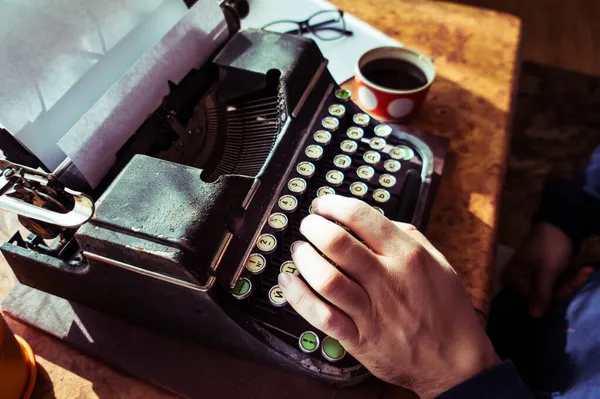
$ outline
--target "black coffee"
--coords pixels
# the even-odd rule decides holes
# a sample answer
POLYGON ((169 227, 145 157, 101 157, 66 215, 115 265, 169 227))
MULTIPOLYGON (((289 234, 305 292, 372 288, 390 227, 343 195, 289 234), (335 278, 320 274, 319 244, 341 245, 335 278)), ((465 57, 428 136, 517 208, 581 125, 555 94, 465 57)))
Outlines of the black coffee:
POLYGON ((386 88, 397 90, 413 90, 427 85, 427 78, 424 72, 417 66, 407 61, 399 59, 383 58, 371 61, 365 64, 361 69, 362 75, 367 79, 373 83, 386 88))

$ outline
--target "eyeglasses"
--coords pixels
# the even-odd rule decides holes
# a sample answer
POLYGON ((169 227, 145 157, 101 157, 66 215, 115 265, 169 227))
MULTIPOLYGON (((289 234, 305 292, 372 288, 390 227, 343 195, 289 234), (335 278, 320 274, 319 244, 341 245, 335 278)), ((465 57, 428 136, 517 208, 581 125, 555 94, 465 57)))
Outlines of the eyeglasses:
POLYGON ((311 33, 321 40, 331 41, 339 39, 345 36, 352 36, 353 32, 346 29, 346 25, 343 11, 337 10, 325 10, 316 13, 307 19, 303 21, 281 20, 270 23, 262 27, 263 30, 292 34, 302 35, 307 33, 311 33))

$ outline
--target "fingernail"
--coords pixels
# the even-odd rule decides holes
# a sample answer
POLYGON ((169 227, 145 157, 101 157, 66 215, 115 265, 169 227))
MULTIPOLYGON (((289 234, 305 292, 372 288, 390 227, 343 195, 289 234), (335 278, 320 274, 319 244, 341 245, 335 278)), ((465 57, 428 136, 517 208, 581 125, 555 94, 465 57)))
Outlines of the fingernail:
POLYGON ((318 205, 320 201, 320 197, 316 197, 312 202, 311 205, 313 213, 314 212, 318 211, 318 205))
POLYGON ((294 242, 293 242, 290 248, 291 253, 294 253, 299 247, 301 245, 305 243, 304 241, 299 240, 294 242))
POLYGON ((283 272, 278 275, 278 282, 280 286, 284 287, 288 286, 291 282, 291 276, 289 273, 283 272))

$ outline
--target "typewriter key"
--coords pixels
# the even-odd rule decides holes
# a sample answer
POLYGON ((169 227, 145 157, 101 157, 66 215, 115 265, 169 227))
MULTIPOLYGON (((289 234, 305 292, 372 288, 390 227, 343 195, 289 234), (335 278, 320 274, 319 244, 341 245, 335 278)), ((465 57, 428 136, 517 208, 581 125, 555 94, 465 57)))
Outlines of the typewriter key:
POLYGON ((362 128, 354 126, 347 129, 346 134, 350 139, 359 140, 364 136, 364 132, 362 128))
POLYGON ((312 209, 312 205, 309 205, 308 212, 309 214, 313 214, 314 213, 312 209))
POLYGON ((370 147, 375 150, 381 150, 385 147, 386 143, 385 139, 378 137, 374 138, 372 138, 369 143, 370 147))
POLYGON ((342 151, 349 154, 353 154, 357 151, 358 145, 355 141, 349 140, 345 140, 341 142, 340 147, 342 151))
POLYGON ((285 273, 289 273, 294 275, 297 276, 299 275, 299 271, 292 260, 282 263, 282 264, 280 268, 280 272, 285 273))
POLYGON ((404 160, 408 161, 414 157, 414 152, 410 147, 406 147, 405 150, 405 155, 404 160))
POLYGON ((248 278, 242 277, 237 282, 233 289, 232 294, 235 298, 240 300, 247 298, 251 294, 252 288, 252 283, 248 278))
POLYGON ((331 337, 327 336, 323 341, 321 348, 321 352, 324 358, 331 362, 335 362, 341 360, 346 354, 346 352, 342 345, 336 340, 331 337))
POLYGON ((379 137, 386 138, 391 134, 392 130, 391 126, 384 124, 380 124, 375 127, 374 130, 375 135, 379 137))
POLYGON ((368 151, 364 153, 363 157, 364 161, 370 164, 375 164, 381 160, 381 155, 379 152, 373 151, 368 151))
POLYGON ((383 215, 385 215, 385 214, 382 208, 375 206, 372 207, 383 215))
POLYGON ((263 272, 266 266, 266 260, 262 255, 257 253, 252 253, 249 257, 245 264, 245 268, 252 274, 259 274, 263 272))
POLYGON ((287 302, 280 287, 278 285, 274 285, 269 291, 269 299, 272 305, 277 307, 281 307, 285 305, 287 302))
POLYGON ((290 195, 284 195, 279 198, 278 203, 279 207, 283 210, 287 212, 292 212, 296 210, 298 205, 298 201, 297 200, 294 196, 290 195))
POLYGON ((412 159, 414 155, 414 151, 410 148, 406 146, 401 145, 393 148, 390 152, 390 156, 395 159, 406 160, 408 160, 412 159))
POLYGON ((292 178, 288 183, 288 189, 292 192, 297 194, 301 194, 305 192, 307 187, 307 184, 305 180, 301 178, 292 178))
POLYGON ((351 97, 351 92, 347 90, 343 89, 339 89, 335 91, 335 97, 341 102, 347 102, 351 97))
POLYGON ((359 126, 364 127, 368 126, 370 119, 369 115, 368 115, 364 113, 358 113, 353 116, 353 122, 359 126))
POLYGON ((390 198, 391 197, 390 192, 384 189, 375 189, 373 193, 373 198, 378 202, 383 203, 387 202, 390 198))
POLYGON ((313 176, 315 172, 315 165, 309 162, 302 162, 297 165, 296 170, 299 174, 305 177, 309 178, 313 176))
POLYGON ((356 172, 359 177, 364 180, 368 181, 372 179, 375 173, 375 171, 371 166, 365 165, 363 165, 358 168, 356 172))
POLYGON ((321 146, 312 144, 306 147, 305 152, 306 156, 314 160, 319 160, 322 158, 324 150, 321 146))
POLYGON ((269 234, 263 234, 258 237, 257 245, 258 249, 262 251, 262 252, 269 253, 273 252, 276 249, 277 245, 277 241, 275 237, 273 235, 269 234))
POLYGON ((390 173, 394 173, 400 170, 401 166, 400 162, 397 161, 392 159, 389 159, 384 162, 384 169, 390 173))
POLYGON ((338 186, 342 184, 344 179, 344 177, 343 173, 337 170, 332 170, 326 173, 326 180, 332 185, 334 186, 338 186))
POLYGON ((359 182, 355 182, 350 185, 350 190, 354 195, 358 197, 362 197, 367 193, 368 189, 367 185, 365 183, 359 182))
POLYGON ((299 347, 303 352, 308 353, 313 353, 318 349, 319 345, 319 339, 316 333, 310 331, 306 331, 301 334, 299 338, 299 347))
POLYGON ((317 191, 317 196, 320 197, 326 195, 335 195, 335 191, 333 188, 326 186, 322 186, 324 187, 320 187, 317 191))
POLYGON ((393 187, 396 183, 396 178, 393 176, 389 174, 384 174, 379 177, 379 184, 387 188, 393 187))
POLYGON ((330 106, 328 110, 330 115, 340 118, 344 116, 346 111, 346 110, 344 106, 340 104, 334 104, 330 106))
POLYGON ((339 125, 339 121, 337 118, 333 117, 326 117, 322 120, 321 124, 324 128, 331 131, 335 131, 338 129, 339 125))
POLYGON ((270 226, 277 231, 279 231, 283 230, 287 227, 288 223, 288 219, 286 215, 282 213, 274 213, 269 216, 268 222, 269 226, 270 226))
POLYGON ((323 130, 318 130, 313 136, 314 140, 318 143, 323 145, 327 145, 331 142, 332 136, 330 132, 323 130))
POLYGON ((352 162, 350 157, 346 155, 337 155, 333 160, 334 165, 340 169, 345 170, 349 168, 352 162))

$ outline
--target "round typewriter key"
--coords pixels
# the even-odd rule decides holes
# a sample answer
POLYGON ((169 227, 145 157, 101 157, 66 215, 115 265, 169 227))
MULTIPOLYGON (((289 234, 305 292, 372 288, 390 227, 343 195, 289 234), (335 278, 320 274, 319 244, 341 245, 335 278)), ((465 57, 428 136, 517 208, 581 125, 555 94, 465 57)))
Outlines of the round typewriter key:
POLYGON ((358 113, 353 116, 353 122, 359 126, 364 127, 368 126, 370 119, 370 118, 367 114, 363 113, 358 113))
POLYGON ((367 192, 368 188, 366 184, 361 182, 355 182, 350 185, 350 190, 355 196, 359 197, 363 197, 367 192))
POLYGON ((309 214, 313 214, 314 213, 312 209, 312 205, 309 205, 308 212, 309 214))
POLYGON ((276 239, 273 235, 269 234, 263 234, 258 237, 257 245, 258 249, 266 253, 269 253, 273 252, 276 248, 277 244, 277 240, 276 239))
POLYGON ((375 206, 372 207, 383 215, 385 215, 385 214, 382 208, 375 206))
POLYGON ((319 339, 316 333, 310 331, 306 331, 301 334, 299 338, 299 347, 303 352, 308 353, 313 353, 318 349, 319 345, 319 339))
POLYGON ((328 172, 327 171, 326 178, 327 182, 334 186, 338 186, 342 184, 344 179, 344 174, 341 172, 337 170, 332 170, 328 172))
POLYGON ((314 139, 317 143, 325 145, 329 144, 331 142, 332 136, 330 132, 323 130, 318 130, 320 131, 315 132, 313 136, 314 139))
POLYGON ((340 147, 342 151, 349 154, 353 154, 357 151, 358 145, 355 141, 349 140, 345 140, 341 142, 340 147))
POLYGON ((283 263, 282 264, 280 268, 280 272, 285 273, 289 273, 297 276, 299 275, 299 271, 292 260, 283 263))
POLYGON ((247 298, 251 294, 252 288, 252 283, 248 278, 242 277, 237 282, 233 289, 232 294, 235 298, 240 300, 247 298))
POLYGON ((266 266, 266 261, 263 255, 256 253, 252 253, 248 258, 245 264, 245 268, 252 274, 259 274, 263 272, 266 266))
POLYGON ((340 169, 345 170, 349 168, 352 162, 350 157, 346 155, 337 155, 334 159, 333 161, 334 165, 340 169))
POLYGON ((383 203, 387 202, 390 198, 391 197, 390 192, 384 189, 375 189, 373 193, 373 198, 378 202, 383 203))
POLYGON ((324 187, 320 187, 317 191, 317 196, 320 197, 326 195, 333 195, 335 194, 335 190, 333 188, 326 186, 322 186, 324 187))
POLYGON ((321 348, 321 352, 324 358, 331 362, 335 362, 341 360, 346 354, 346 352, 342 345, 336 340, 328 335, 323 341, 321 348))
POLYGON ((332 104, 328 109, 329 114, 333 116, 341 118, 345 115, 346 110, 344 106, 340 104, 332 104))
POLYGON ((348 137, 355 140, 359 140, 364 136, 364 132, 362 128, 354 126, 349 128, 348 128, 346 132, 347 137, 348 137))
POLYGON ((339 121, 337 118, 333 117, 326 117, 322 120, 321 124, 324 128, 333 131, 337 130, 339 126, 339 121))
POLYGON ((306 147, 305 152, 306 156, 314 160, 319 160, 322 158, 324 150, 321 146, 312 144, 306 147))
POLYGON ((280 197, 278 201, 278 204, 281 209, 287 212, 292 212, 296 210, 298 205, 298 201, 297 200, 294 196, 290 195, 285 195, 281 197, 280 197))
POLYGON ((394 173, 400 170, 401 166, 400 162, 397 161, 392 159, 389 159, 384 162, 384 169, 390 173, 394 173))
POLYGON ((358 168, 357 169, 356 174, 362 179, 363 179, 367 181, 371 180, 375 174, 375 170, 370 166, 366 165, 363 165, 358 168))
POLYGON ((335 96, 339 101, 343 102, 347 102, 351 97, 351 92, 347 90, 343 89, 339 89, 335 91, 335 96))
POLYGON ((278 231, 284 230, 287 227, 288 223, 288 219, 286 215, 282 213, 274 213, 269 216, 268 223, 272 228, 278 231))
POLYGON ((288 188, 291 192, 299 194, 301 194, 305 192, 307 187, 307 184, 305 180, 301 178, 292 178, 288 183, 288 188))
POLYGON ((269 291, 269 299, 272 305, 278 307, 284 306, 287 302, 280 287, 278 285, 274 285, 269 291))
POLYGON ((309 162, 302 162, 297 165, 296 170, 299 174, 305 177, 309 178, 313 176, 315 172, 315 165, 309 162))
POLYGON ((375 164, 381 160, 381 155, 379 152, 373 151, 368 151, 364 153, 363 157, 364 161, 370 164, 375 164))
POLYGON ((393 187, 396 183, 396 179, 393 175, 387 174, 382 174, 379 178, 379 184, 387 188, 393 187))
POLYGON ((381 150, 385 147, 386 143, 385 139, 378 137, 374 138, 372 138, 369 143, 370 147, 375 150, 381 150))
POLYGON ((408 147, 402 146, 396 146, 390 151, 389 155, 393 158, 403 160, 406 155, 405 149, 408 147))
POLYGON ((374 131, 375 135, 379 137, 386 138, 391 134, 392 130, 391 126, 390 126, 386 124, 381 124, 376 126, 375 125, 374 131))
POLYGON ((409 147, 405 147, 405 153, 404 160, 408 160, 407 161, 413 158, 414 156, 414 151, 409 147))

